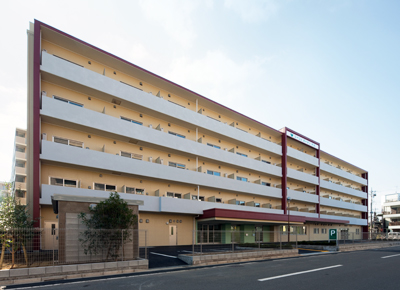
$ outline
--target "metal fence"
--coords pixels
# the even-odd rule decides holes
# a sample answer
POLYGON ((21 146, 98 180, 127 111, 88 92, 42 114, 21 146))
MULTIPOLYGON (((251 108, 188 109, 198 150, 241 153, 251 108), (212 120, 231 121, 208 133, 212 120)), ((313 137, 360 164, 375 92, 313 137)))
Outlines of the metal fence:
POLYGON ((20 268, 85 263, 118 261, 133 260, 139 258, 147 258, 147 232, 144 230, 87 230, 47 228, 36 228, 34 229, 13 229, 6 231, 0 231, 0 269, 20 268))

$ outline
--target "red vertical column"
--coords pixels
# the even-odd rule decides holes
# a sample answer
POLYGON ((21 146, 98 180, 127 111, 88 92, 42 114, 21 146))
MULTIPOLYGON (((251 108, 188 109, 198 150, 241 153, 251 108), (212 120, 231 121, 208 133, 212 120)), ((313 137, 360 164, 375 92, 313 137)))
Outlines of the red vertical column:
POLYGON ((287 138, 286 127, 283 135, 282 133, 282 143, 281 141, 282 147, 282 160, 281 164, 282 168, 282 180, 281 184, 282 192, 282 209, 284 212, 284 214, 287 214, 287 138))
MULTIPOLYGON (((41 35, 40 22, 35 19, 34 28, 34 35, 33 68, 33 133, 32 131, 33 139, 33 154, 32 158, 33 166, 32 178, 33 182, 32 194, 33 198, 33 219, 38 220, 40 216, 39 199, 40 201, 40 103, 41 91, 40 77, 41 51, 41 35)), ((36 227, 40 227, 40 223, 41 222, 37 221, 34 226, 36 227)))
POLYGON ((318 167, 316 169, 316 175, 318 178, 318 185, 316 187, 316 194, 318 197, 318 204, 316 204, 316 213, 318 213, 318 217, 320 217, 320 146, 318 146, 318 149, 316 153, 316 157, 318 158, 318 167))
MULTIPOLYGON (((362 204, 367 207, 367 212, 363 212, 362 215, 362 219, 366 219, 368 225, 368 214, 369 210, 368 201, 369 198, 368 193, 368 172, 362 174, 362 177, 367 180, 367 186, 363 186, 361 190, 367 194, 367 198, 362 200, 362 204)), ((367 224, 367 226, 363 226, 362 229, 363 232, 366 233, 369 231, 368 226, 367 224)))

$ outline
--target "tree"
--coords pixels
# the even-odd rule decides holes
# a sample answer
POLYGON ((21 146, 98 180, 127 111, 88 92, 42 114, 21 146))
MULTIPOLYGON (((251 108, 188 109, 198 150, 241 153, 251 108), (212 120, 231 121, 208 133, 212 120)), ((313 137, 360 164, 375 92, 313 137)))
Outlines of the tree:
POLYGON ((132 232, 128 230, 133 228, 137 223, 137 217, 128 206, 127 202, 120 198, 119 194, 116 191, 115 193, 111 193, 109 198, 99 203, 94 207, 89 207, 90 215, 82 212, 79 216, 82 222, 87 228, 81 235, 80 241, 84 249, 85 254, 97 255, 106 250, 107 255, 106 259, 107 261, 110 257, 117 260, 119 256, 119 252, 120 248, 125 249, 123 247, 126 242, 131 241, 132 232))
POLYGON ((28 265, 28 258, 26 248, 26 243, 32 239, 33 227, 35 220, 32 220, 29 214, 27 205, 22 205, 15 200, 14 196, 9 195, 4 197, 0 202, 0 241, 2 246, 0 260, 0 269, 2 268, 5 252, 7 249, 12 255, 12 264, 11 269, 15 263, 15 253, 22 248, 27 267, 28 265))

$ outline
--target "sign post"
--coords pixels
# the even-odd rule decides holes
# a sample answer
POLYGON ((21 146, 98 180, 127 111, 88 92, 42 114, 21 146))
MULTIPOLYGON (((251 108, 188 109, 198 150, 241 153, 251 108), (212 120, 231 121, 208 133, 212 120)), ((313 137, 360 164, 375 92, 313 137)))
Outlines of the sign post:
POLYGON ((338 247, 337 233, 337 229, 329 229, 329 241, 332 240, 336 240, 336 250, 338 247))

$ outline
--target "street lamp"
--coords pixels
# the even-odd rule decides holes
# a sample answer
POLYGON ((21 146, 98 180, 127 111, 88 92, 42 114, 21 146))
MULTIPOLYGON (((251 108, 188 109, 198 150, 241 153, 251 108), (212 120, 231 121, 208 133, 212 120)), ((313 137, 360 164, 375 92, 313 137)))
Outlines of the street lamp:
POLYGON ((289 206, 290 208, 290 202, 291 198, 289 197, 287 197, 287 203, 288 219, 288 230, 287 228, 288 236, 288 243, 290 243, 290 211, 289 206))

